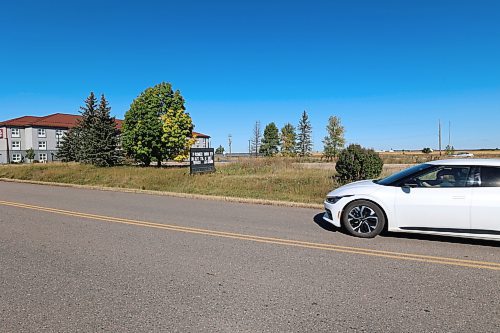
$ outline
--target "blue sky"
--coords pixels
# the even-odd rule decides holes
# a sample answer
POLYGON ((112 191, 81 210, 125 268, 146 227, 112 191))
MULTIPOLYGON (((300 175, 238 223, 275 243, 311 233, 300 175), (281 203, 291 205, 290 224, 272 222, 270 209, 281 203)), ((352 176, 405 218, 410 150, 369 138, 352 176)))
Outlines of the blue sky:
POLYGON ((441 118, 445 145, 448 140, 448 124, 451 120, 452 144, 458 148, 500 148, 500 1, 462 0, 324 1, 200 1, 21 1, 1 2, 0 7, 0 120, 26 115, 43 115, 54 112, 75 113, 89 92, 104 93, 110 102, 113 114, 121 119, 133 100, 146 88, 162 81, 170 82, 181 92, 198 131, 211 135, 213 146, 227 146, 227 134, 233 135, 233 151, 246 151, 254 122, 259 120, 263 127, 272 120, 281 128, 287 121, 296 125, 303 110, 308 112, 312 123, 315 149, 321 150, 328 116, 340 116, 346 129, 346 140, 377 149, 418 149, 437 146, 437 123, 441 118))

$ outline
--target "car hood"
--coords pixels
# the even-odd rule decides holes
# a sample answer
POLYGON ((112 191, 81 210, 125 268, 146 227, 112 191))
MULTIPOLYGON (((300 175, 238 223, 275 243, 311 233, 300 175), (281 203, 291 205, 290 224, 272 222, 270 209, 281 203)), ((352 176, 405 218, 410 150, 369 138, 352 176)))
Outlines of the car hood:
POLYGON ((381 185, 376 184, 373 180, 362 180, 345 185, 338 188, 330 192, 328 195, 329 196, 356 195, 359 194, 370 194, 379 189, 381 185))

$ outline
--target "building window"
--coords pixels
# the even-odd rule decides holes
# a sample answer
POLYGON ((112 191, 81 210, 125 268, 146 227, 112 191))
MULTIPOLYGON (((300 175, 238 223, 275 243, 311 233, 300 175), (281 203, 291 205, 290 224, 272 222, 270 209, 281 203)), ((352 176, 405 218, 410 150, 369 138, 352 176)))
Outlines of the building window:
POLYGON ((40 153, 39 156, 39 161, 40 163, 44 163, 47 162, 47 154, 45 153, 40 153))
POLYGON ((38 149, 41 150, 46 150, 47 148, 47 146, 46 141, 39 141, 38 144, 38 149))
POLYGON ((38 137, 46 137, 46 129, 38 129, 38 137))
POLYGON ((62 147, 62 141, 57 141, 56 144, 56 148, 58 149, 62 147))
POLYGON ((12 128, 11 131, 11 135, 14 139, 14 137, 19 138, 20 136, 20 129, 18 128, 12 128))
POLYGON ((22 161, 22 157, 21 154, 13 154, 12 157, 12 162, 16 163, 20 163, 22 161))
POLYGON ((56 129, 55 134, 56 132, 56 138, 62 138, 64 133, 62 129, 56 129))
POLYGON ((21 150, 21 142, 19 141, 12 141, 12 150, 21 150))

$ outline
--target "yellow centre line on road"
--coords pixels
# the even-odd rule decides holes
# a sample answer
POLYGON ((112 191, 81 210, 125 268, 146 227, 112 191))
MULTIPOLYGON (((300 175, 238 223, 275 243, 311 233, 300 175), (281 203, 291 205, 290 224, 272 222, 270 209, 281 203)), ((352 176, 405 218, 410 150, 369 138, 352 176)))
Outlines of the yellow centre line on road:
POLYGON ((56 214, 83 218, 108 222, 132 225, 151 228, 203 235, 250 241, 256 242, 322 250, 365 255, 394 259, 449 265, 500 271, 500 263, 492 262, 467 260, 434 256, 384 251, 328 244, 307 242, 303 241, 250 235, 181 226, 175 225, 155 223, 144 221, 85 213, 59 209, 5 201, 0 201, 0 205, 15 207, 25 209, 40 211, 56 214))

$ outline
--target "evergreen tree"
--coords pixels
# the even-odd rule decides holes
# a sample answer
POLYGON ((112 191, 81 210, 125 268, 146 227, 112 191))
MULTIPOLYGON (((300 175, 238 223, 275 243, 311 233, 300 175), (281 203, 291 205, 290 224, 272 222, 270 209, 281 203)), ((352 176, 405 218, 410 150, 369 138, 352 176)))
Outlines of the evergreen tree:
POLYGON ((61 143, 61 147, 58 152, 57 157, 64 162, 74 161, 91 164, 98 166, 112 166, 118 164, 121 160, 121 154, 118 149, 119 135, 114 118, 110 116, 110 108, 103 94, 98 106, 97 99, 92 91, 89 96, 85 101, 85 105, 80 107, 81 117, 76 126, 68 131, 64 136, 61 143))
POLYGON ((284 156, 295 156, 296 152, 296 148, 297 144, 296 140, 297 136, 296 133, 295 128, 292 124, 288 123, 284 125, 284 126, 281 130, 281 154, 284 156))
POLYGON ((90 131, 92 124, 97 116, 97 100, 93 92, 91 92, 84 102, 86 104, 80 107, 81 119, 77 122, 76 126, 68 131, 64 136, 61 143, 61 147, 58 152, 57 157, 64 162, 74 161, 81 162, 89 162, 88 157, 91 151, 90 144, 93 139, 91 136, 90 131))
POLYGON ((312 127, 308 116, 306 111, 304 110, 298 126, 298 136, 297 149, 299 156, 303 157, 308 156, 311 154, 313 146, 312 139, 312 127))
POLYGON ((119 164, 121 160, 121 153, 118 149, 119 139, 119 133, 116 127, 116 123, 115 118, 110 116, 110 111, 111 109, 104 95, 101 95, 101 99, 94 118, 90 125, 88 130, 84 136, 88 140, 84 143, 88 146, 85 150, 86 154, 83 160, 84 162, 103 167, 113 166, 119 164))
POLYGON ((97 115, 97 99, 92 91, 85 101, 85 105, 80 108, 81 118, 76 127, 78 131, 79 136, 77 141, 73 143, 74 147, 76 153, 75 160, 84 163, 91 163, 91 157, 93 150, 93 140, 94 142, 92 127, 96 121, 97 115))
MULTIPOLYGON (((168 156, 170 158, 178 150, 173 148, 179 143, 171 143, 169 137, 173 136, 183 142, 187 146, 185 134, 189 131, 185 129, 185 124, 189 124, 191 118, 185 113, 184 100, 179 91, 173 91, 170 83, 163 82, 142 92, 132 103, 125 115, 122 138, 124 151, 136 160, 148 166, 154 158, 157 162, 159 167, 163 159, 168 156), (173 127, 167 123, 167 119, 179 118, 184 123, 178 128, 173 127), (171 114, 167 115, 170 109, 171 114), (184 116, 188 116, 189 120, 184 116)), ((192 131, 192 122, 190 128, 192 131)))
POLYGON ((280 143, 279 140, 279 132, 277 127, 274 122, 269 123, 264 130, 264 135, 261 143, 260 152, 262 154, 265 156, 274 156, 278 151, 278 147, 280 143))
POLYGON ((327 127, 326 127, 328 135, 323 139, 324 146, 324 150, 323 155, 327 160, 331 160, 337 157, 340 149, 344 147, 345 143, 344 132, 344 128, 341 124, 340 118, 332 115, 329 119, 327 127))
POLYGON ((57 153, 57 158, 64 162, 78 161, 77 157, 78 153, 79 135, 79 130, 78 126, 68 130, 64 135, 61 142, 61 145, 57 153))

